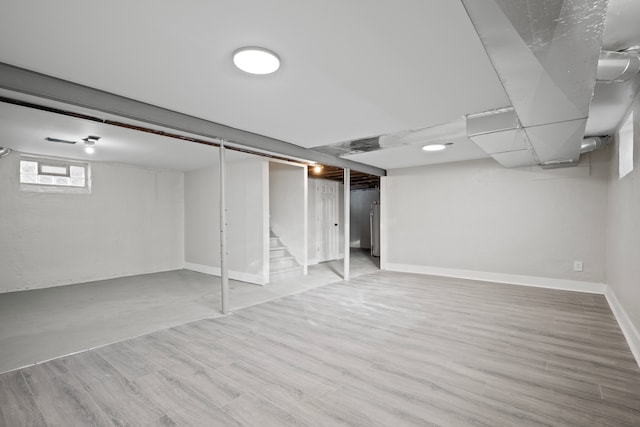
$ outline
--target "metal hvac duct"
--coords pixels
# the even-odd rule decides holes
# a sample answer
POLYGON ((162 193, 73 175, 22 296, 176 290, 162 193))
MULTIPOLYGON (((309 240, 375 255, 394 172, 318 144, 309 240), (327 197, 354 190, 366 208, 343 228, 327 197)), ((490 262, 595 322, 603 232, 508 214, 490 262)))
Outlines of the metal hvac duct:
MULTIPOLYGON (((584 138, 581 144, 580 150, 580 154, 582 154, 596 150, 601 148, 608 142, 608 137, 596 136, 594 137, 588 137, 584 138)), ((559 160, 554 160, 539 164, 544 169, 552 169, 570 167, 578 165, 579 161, 571 159, 561 159, 559 160)))
POLYGON ((597 81, 610 83, 615 82, 624 82, 634 77, 640 70, 640 58, 637 52, 624 52, 602 51, 598 61, 596 79, 597 81))

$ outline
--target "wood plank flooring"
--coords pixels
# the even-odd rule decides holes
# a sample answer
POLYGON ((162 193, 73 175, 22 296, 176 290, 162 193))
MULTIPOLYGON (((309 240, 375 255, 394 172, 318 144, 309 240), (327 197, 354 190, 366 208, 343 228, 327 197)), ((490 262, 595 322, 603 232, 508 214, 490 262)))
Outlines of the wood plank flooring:
POLYGON ((640 426, 640 371, 603 296, 390 272, 379 272, 243 309, 225 318, 203 320, 0 375, 0 426, 432 426, 640 426))

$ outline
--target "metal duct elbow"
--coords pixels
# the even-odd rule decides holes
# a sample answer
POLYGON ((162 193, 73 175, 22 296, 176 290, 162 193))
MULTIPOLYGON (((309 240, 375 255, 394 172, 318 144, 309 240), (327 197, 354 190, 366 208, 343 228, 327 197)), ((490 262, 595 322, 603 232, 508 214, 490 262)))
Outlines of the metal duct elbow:
POLYGON ((602 51, 599 58, 597 68, 596 80, 602 82, 624 82, 634 77, 640 70, 640 58, 636 52, 624 52, 602 51))
POLYGON ((593 151, 602 147, 605 143, 605 137, 595 136, 597 137, 588 137, 583 139, 581 146, 580 153, 582 154, 593 151))
MULTIPOLYGON (((592 137, 588 137, 584 138, 581 144, 580 154, 582 154, 593 151, 599 149, 605 145, 608 141, 609 137, 605 136, 596 136, 592 137)), ((551 169, 571 167, 578 165, 578 159, 559 159, 541 163, 540 166, 544 169, 551 169)))

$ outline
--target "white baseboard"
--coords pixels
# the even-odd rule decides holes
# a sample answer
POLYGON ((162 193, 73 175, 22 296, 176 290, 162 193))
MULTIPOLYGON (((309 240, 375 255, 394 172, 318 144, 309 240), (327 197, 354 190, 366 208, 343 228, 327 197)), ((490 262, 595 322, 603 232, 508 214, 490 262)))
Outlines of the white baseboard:
POLYGON ((631 321, 629 317, 617 298, 610 286, 607 286, 605 296, 614 315, 624 335, 632 353, 633 354, 638 365, 640 366, 640 333, 631 321))
MULTIPOLYGON (((266 285, 261 274, 253 274, 229 270, 228 274, 230 279, 261 285, 266 285)), ((184 264, 184 269, 211 275, 217 276, 221 276, 221 271, 220 267, 215 267, 192 263, 186 262, 184 264)))
POLYGON ((432 275, 483 281, 546 288, 600 294, 604 295, 607 288, 606 284, 600 283, 541 277, 500 273, 478 271, 446 268, 392 263, 387 263, 385 270, 432 275))
POLYGON ((540 277, 476 271, 404 264, 388 263, 383 270, 432 275, 438 276, 476 280, 518 285, 590 293, 604 295, 624 335, 637 364, 640 366, 640 334, 632 322, 610 287, 603 283, 599 283, 540 277))

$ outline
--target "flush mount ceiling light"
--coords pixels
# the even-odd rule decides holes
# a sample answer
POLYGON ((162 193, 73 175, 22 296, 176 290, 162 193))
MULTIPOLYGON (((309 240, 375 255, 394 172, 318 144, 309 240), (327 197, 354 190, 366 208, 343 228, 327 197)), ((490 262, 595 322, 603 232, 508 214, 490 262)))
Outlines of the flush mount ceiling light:
POLYGON ((5 147, 0 147, 0 158, 2 158, 6 156, 12 152, 12 149, 5 147))
POLYGON ((270 74, 278 70, 280 66, 280 59, 275 53, 267 49, 259 47, 244 47, 235 51, 233 55, 233 62, 239 69, 247 73, 261 75, 270 74))
POLYGON ((315 165, 313 168, 314 173, 318 174, 321 173, 323 168, 322 165, 315 165))
POLYGON ((93 136, 91 135, 83 139, 85 146, 85 152, 88 154, 93 154, 95 151, 95 143, 101 138, 98 136, 93 136))
POLYGON ((446 146, 452 145, 452 143, 446 143, 442 144, 432 144, 426 145, 422 147, 422 150, 430 152, 440 151, 444 150, 448 147, 446 146))

